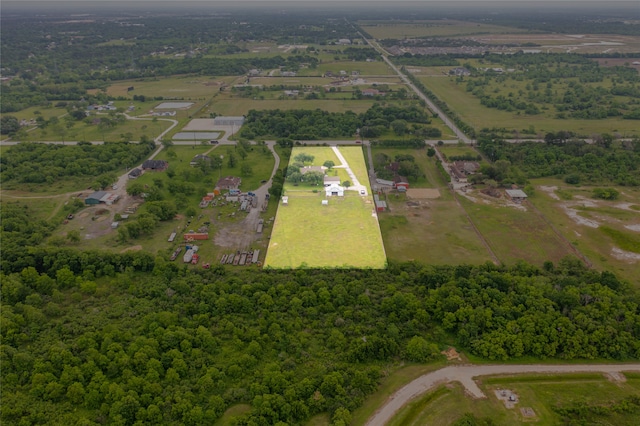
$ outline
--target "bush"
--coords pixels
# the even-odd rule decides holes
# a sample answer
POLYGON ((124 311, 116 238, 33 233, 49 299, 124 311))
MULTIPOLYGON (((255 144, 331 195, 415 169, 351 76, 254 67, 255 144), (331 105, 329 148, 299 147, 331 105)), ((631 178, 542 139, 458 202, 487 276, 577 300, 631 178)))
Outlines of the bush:
POLYGON ((592 197, 594 198, 608 200, 614 200, 618 199, 619 195, 619 191, 613 188, 596 188, 593 190, 592 197))

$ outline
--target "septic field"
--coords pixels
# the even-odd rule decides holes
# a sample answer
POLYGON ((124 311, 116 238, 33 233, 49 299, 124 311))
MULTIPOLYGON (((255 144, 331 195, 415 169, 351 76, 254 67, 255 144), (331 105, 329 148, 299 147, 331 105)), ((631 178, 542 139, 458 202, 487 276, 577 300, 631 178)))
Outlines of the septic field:
MULTIPOLYGON (((365 196, 356 191, 347 190, 342 197, 337 196, 325 197, 325 190, 321 187, 314 189, 305 188, 297 191, 286 191, 287 205, 280 202, 265 261, 265 267, 280 268, 337 268, 341 267, 366 268, 383 268, 386 264, 386 257, 372 197, 369 190, 365 196), (323 206, 323 200, 328 200, 327 204, 323 206)), ((362 184, 368 182, 361 147, 339 147, 341 152, 362 184), (364 176, 357 175, 360 170, 365 170, 364 176)), ((292 161, 300 152, 309 152, 309 148, 294 148, 291 157, 292 161)), ((321 164, 330 158, 321 158, 317 156, 313 162, 321 164)))

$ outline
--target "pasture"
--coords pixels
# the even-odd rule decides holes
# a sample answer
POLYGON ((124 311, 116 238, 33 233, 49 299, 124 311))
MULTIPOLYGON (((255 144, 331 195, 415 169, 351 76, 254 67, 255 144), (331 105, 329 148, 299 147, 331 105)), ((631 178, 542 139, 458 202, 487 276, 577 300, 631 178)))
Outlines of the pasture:
POLYGON ((640 267, 640 250, 634 247, 633 242, 640 243, 640 192, 639 188, 619 187, 620 199, 613 201, 596 200, 591 197, 593 187, 567 185, 559 179, 537 179, 532 181, 536 189, 536 195, 529 200, 555 227, 555 228, 599 270, 608 270, 636 285, 640 285, 638 271, 640 267), (629 246, 624 244, 629 241, 633 243, 629 246))
MULTIPOLYGON (((466 90, 466 84, 458 82, 455 77, 427 76, 416 74, 420 81, 440 99, 449 105, 465 122, 478 129, 485 128, 504 128, 518 131, 531 128, 535 129, 535 136, 543 137, 545 133, 565 130, 572 131, 578 134, 590 136, 596 133, 619 133, 625 135, 637 134, 638 130, 637 120, 626 120, 620 117, 612 117, 596 120, 590 120, 570 118, 560 119, 554 118, 553 107, 549 106, 548 110, 536 115, 529 115, 521 113, 500 110, 483 106, 478 98, 466 90)), ((510 92, 516 93, 524 87, 525 82, 510 82, 499 87, 496 83, 497 93, 508 97, 510 92)))
POLYGON ((162 97, 166 99, 176 99, 187 100, 208 99, 220 91, 220 87, 230 84, 239 78, 234 76, 228 77, 177 76, 172 77, 152 79, 119 81, 112 84, 105 90, 107 94, 114 97, 124 97, 131 98, 135 95, 149 97, 162 97), (134 87, 132 91, 128 91, 129 87, 134 87))
POLYGON ((523 30, 515 28, 495 25, 456 20, 442 19, 443 20, 401 21, 358 21, 359 26, 376 39, 401 39, 415 37, 446 37, 467 36, 483 34, 512 34, 523 33, 523 30))
MULTIPOLYGON (((328 198, 328 205, 321 204, 326 198, 322 186, 316 189, 306 188, 294 189, 287 185, 284 195, 288 197, 288 205, 279 204, 278 210, 265 261, 265 267, 278 268, 297 268, 304 267, 317 268, 344 267, 367 268, 383 268, 386 264, 386 257, 371 195, 362 196, 356 191, 345 191, 345 197, 333 196, 328 198)), ((341 152, 363 185, 368 185, 365 165, 360 147, 339 147, 341 152), (363 169, 366 174, 358 175, 363 169)), ((315 156, 313 164, 321 165, 329 159, 340 165, 330 148, 319 147, 295 147, 291 155, 291 162, 300 152, 315 156)))

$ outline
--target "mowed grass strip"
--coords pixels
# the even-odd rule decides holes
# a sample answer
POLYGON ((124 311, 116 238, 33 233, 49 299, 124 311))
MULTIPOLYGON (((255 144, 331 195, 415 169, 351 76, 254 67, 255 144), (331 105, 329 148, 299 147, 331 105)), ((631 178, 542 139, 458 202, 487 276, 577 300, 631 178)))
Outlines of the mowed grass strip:
MULTIPOLYGON (((287 191, 288 204, 279 206, 265 262, 265 267, 286 268, 311 267, 315 268, 334 267, 383 268, 386 264, 386 257, 377 218, 374 212, 372 195, 362 196, 354 191, 345 191, 345 197, 332 196, 328 200, 328 205, 321 205, 325 197, 323 188, 318 188, 315 194, 312 189, 301 188, 296 191, 287 191)), ((368 181, 361 147, 339 147, 341 152, 362 184, 368 181)), ((335 161, 335 154, 331 148, 323 147, 295 147, 291 154, 291 161, 295 161, 295 157, 302 153, 314 155, 314 164, 321 165, 327 160, 335 161)))
POLYGON ((372 215, 373 203, 366 203, 366 197, 348 193, 345 197, 330 197, 328 205, 321 205, 324 195, 320 193, 310 196, 295 193, 289 196, 288 205, 280 205, 278 211, 265 262, 265 267, 280 268, 297 268, 301 267, 320 268, 331 267, 382 268, 387 264, 376 216, 372 215))

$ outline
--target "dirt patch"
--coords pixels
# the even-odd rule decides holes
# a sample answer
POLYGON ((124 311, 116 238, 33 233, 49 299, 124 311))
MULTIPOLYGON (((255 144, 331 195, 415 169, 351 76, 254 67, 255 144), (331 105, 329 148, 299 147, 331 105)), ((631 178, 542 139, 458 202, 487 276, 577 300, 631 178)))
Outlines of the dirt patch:
POLYGON ((559 188, 556 186, 539 186, 539 189, 549 195, 552 199, 560 201, 560 197, 554 192, 559 188))
POLYGON ((635 224, 631 225, 625 225, 625 228, 633 231, 640 232, 640 224, 635 224))
POLYGON ((640 261, 640 254, 631 252, 625 251, 617 247, 614 247, 611 252, 612 256, 617 259, 620 260, 626 261, 630 263, 634 263, 638 261, 640 261))
POLYGON ((121 253, 124 253, 130 251, 137 251, 142 250, 142 246, 140 245, 136 245, 134 246, 133 246, 126 248, 121 251, 121 253))
POLYGON ((440 198, 440 193, 438 189, 428 188, 418 188, 420 189, 409 188, 406 193, 407 197, 414 199, 435 199, 440 198))
POLYGON ((561 207, 569 217, 573 220, 578 224, 593 228, 597 228, 601 225, 599 223, 593 220, 585 218, 579 215, 577 210, 573 209, 567 205, 561 205, 561 207))
POLYGON ((462 359, 460 355, 456 350, 454 347, 450 347, 450 348, 440 353, 446 356, 448 361, 452 361, 456 360, 458 361, 462 361, 462 359))

